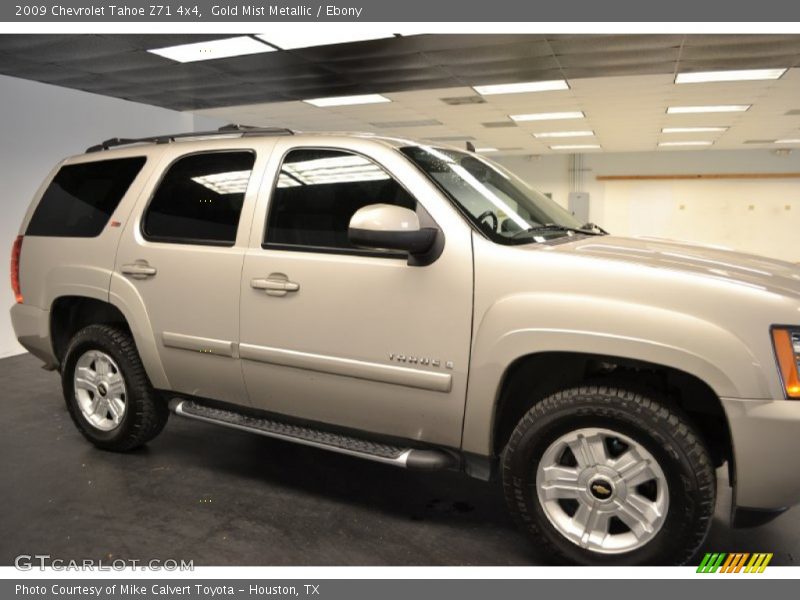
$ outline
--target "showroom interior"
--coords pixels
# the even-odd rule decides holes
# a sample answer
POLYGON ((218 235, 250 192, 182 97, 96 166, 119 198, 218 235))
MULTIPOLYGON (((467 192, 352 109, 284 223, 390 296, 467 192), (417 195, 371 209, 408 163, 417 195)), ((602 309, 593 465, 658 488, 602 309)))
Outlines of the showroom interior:
MULTIPOLYGON (((215 129, 230 123, 305 131, 363 132, 467 148, 494 160, 569 210, 615 235, 674 239, 729 248, 800 264, 800 35, 622 34, 617 35, 469 34, 397 33, 377 28, 368 34, 290 35, 281 32, 233 35, 130 34, 76 35, 0 35, 0 155, 4 187, 0 247, 10 251, 21 221, 40 183, 60 160, 107 139, 215 129)), ((102 556, 121 547, 129 556, 188 554, 199 564, 525 565, 545 560, 509 522, 499 490, 455 474, 431 477, 232 431, 171 420, 165 434, 144 450, 129 456, 99 452, 83 442, 64 409, 58 375, 44 370, 17 342, 7 313, 15 299, 7 283, 0 309, 0 418, 4 425, 0 447, 7 512, 0 521, 0 564, 9 564, 20 548, 48 541, 51 554, 102 556)), ((728 519, 730 493, 722 488, 707 548, 760 548, 776 554, 772 564, 797 563, 800 514, 795 508, 761 529, 730 529, 728 519)))

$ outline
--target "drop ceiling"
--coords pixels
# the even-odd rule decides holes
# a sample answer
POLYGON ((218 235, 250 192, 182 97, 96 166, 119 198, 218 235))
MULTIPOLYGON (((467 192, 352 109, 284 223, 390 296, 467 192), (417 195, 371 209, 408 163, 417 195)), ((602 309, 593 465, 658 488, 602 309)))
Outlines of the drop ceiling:
POLYGON ((200 35, 0 35, 0 73, 251 125, 278 125, 304 130, 353 130, 454 142, 472 140, 476 146, 498 148, 502 154, 549 153, 553 139, 532 137, 534 133, 571 130, 594 131, 594 137, 567 138, 570 144, 600 144, 605 152, 655 150, 659 142, 710 140, 714 149, 773 147, 772 140, 800 138, 800 35, 459 35, 419 35, 291 50, 183 64, 149 53, 148 49, 225 37, 200 35), (675 73, 753 68, 789 68, 780 80, 675 85, 675 73), (569 90, 477 97, 471 86, 566 79, 569 90), (301 102, 306 98, 381 93, 392 101, 384 104, 320 108, 301 102), (742 113, 666 115, 667 105, 748 104, 752 108, 742 113), (584 111, 586 119, 513 123, 508 116, 522 113, 584 111), (676 134, 661 134, 662 127, 725 126, 725 132, 676 134))

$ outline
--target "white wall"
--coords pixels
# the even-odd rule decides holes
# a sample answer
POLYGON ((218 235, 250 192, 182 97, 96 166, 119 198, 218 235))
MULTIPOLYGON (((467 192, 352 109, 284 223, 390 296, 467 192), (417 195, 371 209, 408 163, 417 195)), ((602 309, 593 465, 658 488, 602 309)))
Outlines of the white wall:
MULTIPOLYGON (((591 194, 590 219, 614 233, 622 235, 662 237, 713 244, 796 262, 800 262, 800 245, 797 241, 800 230, 800 179, 761 179, 597 181, 597 175, 651 175, 725 173, 800 173, 800 150, 784 157, 761 149, 734 151, 669 152, 587 154, 584 158, 583 190, 591 194)), ((552 191, 554 199, 566 207, 569 188, 569 159, 564 156, 544 156, 537 160, 529 161, 518 158, 502 159, 505 165, 541 191, 552 191)))
POLYGON ((0 256, 4 257, 0 283, 0 357, 22 352, 13 334, 8 311, 14 302, 7 267, 12 244, 32 196, 43 179, 56 163, 65 156, 81 153, 89 146, 112 137, 131 137, 193 130, 196 124, 202 127, 212 125, 207 119, 196 123, 193 115, 0 75, 0 170, 2 214, 0 221, 0 256))
MULTIPOLYGON (((551 194, 553 199, 563 206, 567 207, 570 188, 569 172, 570 156, 565 154, 560 155, 543 155, 531 157, 503 157, 494 159, 527 182, 538 191, 551 194)), ((495 158, 489 154, 489 158, 495 158)))

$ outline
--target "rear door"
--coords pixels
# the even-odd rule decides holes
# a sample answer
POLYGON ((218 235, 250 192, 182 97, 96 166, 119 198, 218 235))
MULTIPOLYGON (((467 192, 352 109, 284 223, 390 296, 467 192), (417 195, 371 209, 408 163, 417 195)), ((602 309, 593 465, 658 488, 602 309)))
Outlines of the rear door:
POLYGON ((126 314, 135 314, 134 326, 150 326, 171 390, 238 404, 248 404, 237 353, 239 308, 239 286, 244 252, 261 169, 273 141, 263 139, 256 148, 220 147, 212 151, 177 154, 179 144, 164 161, 163 175, 151 194, 141 200, 136 217, 127 223, 118 251, 111 294, 125 304, 126 314))

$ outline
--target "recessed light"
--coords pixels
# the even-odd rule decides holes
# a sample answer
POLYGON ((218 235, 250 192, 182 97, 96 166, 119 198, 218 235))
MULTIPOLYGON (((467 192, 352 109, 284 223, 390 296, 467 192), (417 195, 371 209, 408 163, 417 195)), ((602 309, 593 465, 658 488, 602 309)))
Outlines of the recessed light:
POLYGON ((193 43, 148 50, 149 52, 177 62, 184 63, 219 59, 274 51, 275 49, 263 43, 248 36, 237 37, 193 43))
POLYGON ((667 114, 673 114, 707 113, 722 112, 743 112, 748 110, 751 105, 714 105, 692 106, 672 106, 667 108, 667 114))
POLYGON ((449 97, 439 99, 446 104, 456 106, 461 105, 478 104, 482 104, 487 103, 485 99, 479 95, 471 95, 467 96, 449 97))
POLYGON ((587 150, 592 149, 599 149, 602 147, 597 144, 572 144, 570 145, 556 145, 550 146, 550 150, 576 150, 583 149, 587 150))
POLYGON ((484 95, 507 94, 524 93, 565 90, 569 89, 568 83, 564 80, 553 80, 549 81, 527 82, 478 86, 473 86, 473 89, 479 94, 484 95))
POLYGON ((335 28, 325 29, 316 29, 305 33, 292 30, 271 32, 257 35, 256 37, 280 48, 288 50, 319 46, 349 43, 392 38, 396 34, 390 29, 386 29, 370 27, 369 29, 364 29, 361 34, 348 31, 339 31, 335 28))
POLYGON ((588 130, 583 131, 565 131, 545 132, 535 133, 532 135, 536 138, 558 138, 581 137, 585 137, 594 136, 594 131, 588 130))
POLYGON ((337 97, 332 97, 309 99, 303 100, 303 102, 319 107, 343 106, 352 105, 356 105, 391 102, 391 100, 379 94, 368 94, 364 95, 357 95, 337 97))
POLYGON ((539 121, 554 120, 577 119, 582 119, 586 117, 582 111, 571 111, 567 112, 534 113, 528 114, 508 115, 514 121, 539 121))
POLYGON ((484 147, 480 148, 476 148, 476 152, 481 153, 486 153, 497 152, 499 148, 491 147, 484 147))
POLYGON ((681 141, 659 142, 657 146, 709 146, 714 143, 711 141, 703 141, 696 140, 692 141, 681 141))
POLYGON ((795 138, 797 139, 780 139, 775 141, 774 143, 779 144, 800 144, 800 138, 795 138))
POLYGON ((676 75, 675 84, 714 82, 747 81, 762 80, 773 80, 778 79, 786 72, 787 68, 779 68, 777 69, 766 69, 732 70, 703 72, 681 73, 676 75))
POLYGON ((662 133, 695 133, 718 132, 722 132, 727 131, 728 127, 726 126, 702 126, 698 127, 668 127, 660 129, 662 133))

